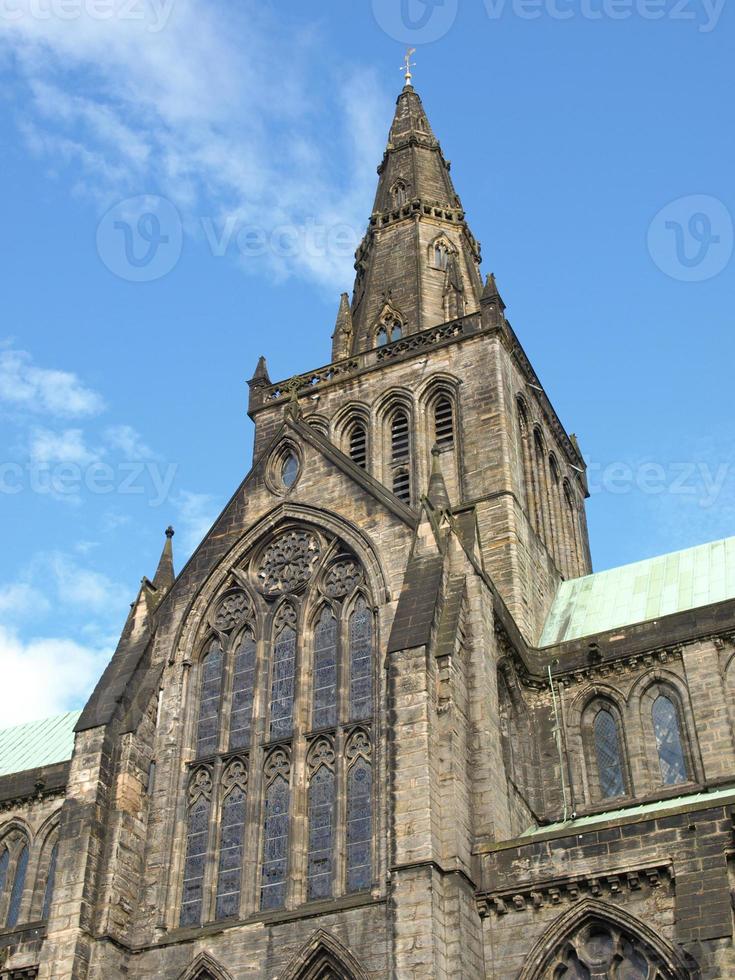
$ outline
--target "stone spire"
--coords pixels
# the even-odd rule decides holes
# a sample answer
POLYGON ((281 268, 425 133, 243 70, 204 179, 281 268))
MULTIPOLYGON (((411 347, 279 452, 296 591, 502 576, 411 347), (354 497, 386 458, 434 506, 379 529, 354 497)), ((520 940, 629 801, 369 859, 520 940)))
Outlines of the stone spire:
POLYGON ((399 95, 384 156, 378 170, 379 180, 368 230, 356 254, 356 278, 352 304, 353 333, 352 352, 363 351, 377 346, 381 320, 389 316, 388 341, 402 335, 418 332, 461 315, 478 311, 482 286, 479 273, 480 249, 466 222, 464 212, 450 175, 450 164, 445 159, 416 90, 408 83, 399 95), (456 287, 458 310, 453 306, 448 316, 446 298, 447 273, 453 259, 451 274, 456 287))
POLYGON ((173 527, 169 526, 165 531, 166 539, 156 572, 151 584, 159 592, 164 593, 168 591, 175 579, 175 574, 173 560, 173 553, 172 540, 175 533, 173 527))
POLYGON ((342 293, 334 332, 332 336, 332 362, 348 357, 351 351, 353 328, 352 314, 347 293, 342 293))

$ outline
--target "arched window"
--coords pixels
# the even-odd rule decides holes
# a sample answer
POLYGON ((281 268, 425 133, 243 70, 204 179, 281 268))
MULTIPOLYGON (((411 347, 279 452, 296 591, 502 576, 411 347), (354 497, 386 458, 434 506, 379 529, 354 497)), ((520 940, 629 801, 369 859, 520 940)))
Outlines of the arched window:
POLYGON ((290 736, 292 731, 296 651, 296 614, 292 607, 286 605, 279 613, 275 626, 275 634, 271 691, 270 714, 270 737, 274 739, 290 736))
POLYGON ((408 417, 405 411, 401 409, 395 411, 391 419, 391 458, 393 463, 408 461, 410 454, 410 447, 409 424, 408 417))
POLYGON ((26 877, 29 855, 28 846, 24 844, 17 858, 15 872, 6 921, 7 927, 13 927, 18 924, 26 877))
POLYGON ((2 852, 0 855, 0 898, 4 893, 7 882, 8 873, 10 861, 10 853, 8 847, 4 845, 2 847, 2 852))
POLYGON ((201 683, 199 716, 197 732, 197 755, 201 757, 214 753, 218 745, 219 724, 222 678, 222 650, 218 640, 212 640, 201 662, 201 683))
POLYGON ((369 718, 372 713, 372 685, 373 661, 372 615, 364 598, 360 596, 350 617, 349 624, 349 655, 350 675, 349 698, 349 717, 351 721, 360 721, 369 718))
POLYGON ((434 247, 434 267, 439 270, 445 271, 447 269, 449 260, 449 251, 446 245, 441 242, 437 242, 434 247))
POLYGON ((367 734, 358 730, 352 735, 346 751, 349 766, 347 780, 347 892, 356 892, 369 889, 372 883, 372 789, 371 746, 367 734))
POLYGON ((348 432, 349 446, 349 453, 350 457, 355 464, 364 469, 367 469, 367 430, 365 425, 361 420, 356 420, 351 425, 348 432))
POLYGON ((390 339, 387 328, 382 324, 377 331, 376 338, 377 346, 383 346, 387 345, 390 341, 390 339))
POLYGON ((288 864, 289 839, 290 767, 290 758, 285 750, 277 749, 266 763, 267 790, 266 788, 262 870, 261 868, 261 910, 281 908, 285 904, 288 864))
POLYGON ((674 785, 685 782, 689 779, 682 740, 680 720, 676 705, 670 698, 664 695, 659 695, 654 702, 652 708, 652 719, 658 754, 662 780, 665 785, 674 785))
POLYGON ((210 806, 212 787, 211 771, 205 767, 201 767, 192 774, 188 788, 189 804, 186 838, 186 851, 180 921, 181 926, 198 924, 202 921, 203 907, 203 881, 208 849, 210 806))
POLYGON ((47 872, 42 909, 42 918, 44 921, 48 920, 52 903, 55 881, 58 847, 58 842, 55 842, 51 850, 47 872))
POLYGON ((308 857, 307 882, 308 900, 330 898, 333 892, 333 868, 335 809, 335 774, 334 770, 335 754, 331 740, 321 737, 310 748, 308 765, 310 776, 308 794, 308 857))
POLYGON ((400 207, 407 202, 407 189, 403 181, 398 181, 393 186, 392 191, 393 203, 395 207, 400 207))
POLYGON ((336 725, 337 713, 337 622, 330 608, 325 608, 315 629, 314 642, 313 699, 312 728, 316 729, 336 725))
POLYGON ((376 339, 377 347, 400 340, 404 334, 404 326, 402 321, 399 316, 387 309, 384 313, 381 318, 376 331, 376 339))
POLYGON ((608 799, 623 796, 626 791, 620 741, 617 723, 613 715, 609 710, 602 708, 596 715, 594 723, 594 740, 601 799, 608 799))
POLYGON ((240 911, 240 897, 241 881, 244 853, 244 844, 247 772, 244 763, 240 760, 234 760, 225 771, 222 782, 225 795, 221 811, 220 844, 216 904, 216 918, 220 919, 238 916, 240 911))
POLYGON ((232 704, 230 718, 230 749, 244 748, 250 744, 256 659, 256 643, 252 632, 248 627, 242 635, 235 649, 233 679, 232 704))
POLYGON ((434 404, 434 429, 435 441, 440 448, 451 448, 454 443, 454 429, 453 406, 451 401, 447 396, 443 395, 438 398, 434 404))
MULTIPOLYGON (((196 613, 217 636, 206 639, 198 673, 192 686, 194 746, 188 765, 186 813, 179 832, 185 840, 179 919, 181 926, 250 916, 258 912, 285 908, 294 897, 307 902, 339 897, 372 881, 372 796, 367 811, 361 799, 366 778, 372 793, 369 746, 372 738, 375 670, 373 613, 365 568, 346 543, 322 528, 290 524, 238 559, 231 576, 206 611, 196 613), (305 860, 307 873, 304 884, 290 884, 305 860), (215 731, 228 734, 211 743, 210 719, 216 718, 215 731), (257 849, 245 859, 248 842, 257 849), (357 725, 363 741, 355 748, 357 725)), ((11 848, 8 875, 13 876, 16 852, 11 848)))

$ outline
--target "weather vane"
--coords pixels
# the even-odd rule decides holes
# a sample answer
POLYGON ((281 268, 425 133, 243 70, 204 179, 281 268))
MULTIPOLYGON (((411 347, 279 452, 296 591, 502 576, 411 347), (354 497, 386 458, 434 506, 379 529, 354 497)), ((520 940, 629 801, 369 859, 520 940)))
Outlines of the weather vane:
POLYGON ((404 65, 400 68, 405 74, 405 82, 408 86, 412 85, 412 77, 411 68, 416 65, 410 61, 411 57, 415 52, 416 48, 408 48, 404 60, 404 65))

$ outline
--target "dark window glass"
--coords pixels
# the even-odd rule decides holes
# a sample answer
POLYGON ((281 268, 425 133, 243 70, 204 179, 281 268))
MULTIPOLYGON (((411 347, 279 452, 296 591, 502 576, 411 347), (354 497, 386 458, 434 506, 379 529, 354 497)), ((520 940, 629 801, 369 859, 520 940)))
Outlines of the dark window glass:
POLYGON ((181 925, 192 925, 201 923, 202 914, 203 882, 207 851, 210 805, 206 798, 202 797, 190 808, 187 831, 187 847, 185 863, 181 915, 181 925))
POLYGON ((18 923, 26 876, 29 855, 27 846, 23 846, 18 857, 16 867, 15 874, 6 923, 8 927, 13 927, 18 923))
POLYGON ((357 602, 349 623, 349 651, 350 671, 349 712, 350 720, 366 720, 372 715, 372 663, 373 633, 372 616, 362 596, 357 602))
POLYGON ((335 793, 335 775, 328 767, 322 765, 312 777, 309 785, 308 798, 308 820, 309 830, 308 853, 308 898, 312 900, 332 897, 335 793))
POLYGON ((312 727, 316 729, 336 725, 337 693, 336 683, 337 639, 337 623, 330 609, 324 609, 315 631, 314 648, 313 698, 312 727))
POLYGON ((239 915, 241 878, 243 862, 243 853, 246 797, 244 791, 239 787, 234 787, 223 802, 221 817, 221 834, 216 905, 216 919, 222 919, 239 915))
POLYGON ((617 724, 612 714, 606 710, 600 710, 595 719, 594 728, 595 747, 597 759, 599 780, 602 798, 611 798, 624 795, 625 789, 617 724))
POLYGON ((197 733, 197 753, 199 757, 216 752, 218 745, 219 719, 222 679, 222 652, 219 642, 215 640, 210 644, 208 652, 201 662, 201 682, 200 705, 197 733))
POLYGON ((293 707, 295 675, 296 633, 291 627, 284 627, 276 638, 274 646, 273 669, 271 697, 270 734, 271 738, 279 738, 291 736, 292 731, 293 707))
POLYGON ((396 411, 392 417, 391 422, 392 454, 392 461, 397 462, 406 461, 409 457, 409 426, 407 414, 403 411, 396 411))
POLYGON ((54 889, 58 847, 58 843, 54 843, 51 851, 44 892, 44 898, 42 910, 42 919, 47 920, 49 916, 54 889))
POLYGON ((289 453, 286 457, 283 462, 281 474, 284 485, 289 488, 294 484, 298 476, 299 470, 299 465, 297 457, 293 453, 289 453))
POLYGON ((266 795, 265 826, 264 835, 261 892, 261 906, 263 910, 280 908, 285 904, 287 867, 289 810, 289 784, 283 777, 277 776, 268 788, 266 795))
POLYGON ((7 847, 4 847, 0 856, 0 898, 3 894, 5 889, 10 859, 10 855, 7 847))
POLYGON ((384 346, 388 344, 390 338, 389 337, 388 332, 385 326, 381 326, 377 332, 377 342, 378 346, 384 346))
POLYGON ((668 697, 661 695, 655 700, 652 710, 652 717, 659 758, 662 780, 665 785, 673 785, 688 781, 688 776, 681 736, 678 712, 673 702, 668 697))
POLYGON ((450 400, 446 397, 442 397, 437 400, 434 407, 435 429, 435 438, 438 445, 442 447, 451 447, 454 442, 453 408, 450 400))
POLYGON ((241 636, 235 652, 234 664, 232 707, 230 723, 230 749, 246 747, 250 744, 252 714, 254 694, 254 685, 256 646, 252 633, 248 630, 241 636))
POLYGON ((355 422, 352 426, 349 437, 349 451, 351 459, 359 466, 364 469, 366 468, 367 456, 367 435, 366 428, 362 422, 355 422))
POLYGON ((402 323, 397 319, 392 320, 391 328, 392 340, 396 341, 402 338, 403 334, 403 327, 402 323))
POLYGON ((348 774, 347 825, 347 891, 354 892, 370 888, 372 880, 371 855, 372 828, 371 795, 371 765, 361 757, 353 764, 348 774))

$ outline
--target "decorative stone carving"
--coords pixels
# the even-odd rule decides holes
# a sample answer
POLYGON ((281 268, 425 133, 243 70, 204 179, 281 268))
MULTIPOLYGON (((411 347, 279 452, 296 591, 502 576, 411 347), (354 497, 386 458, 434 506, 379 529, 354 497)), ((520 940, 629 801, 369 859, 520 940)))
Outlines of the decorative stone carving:
POLYGON ((226 593, 217 605, 213 619, 213 624, 216 629, 222 632, 229 632, 235 629, 252 616, 253 611, 251 600, 245 592, 239 590, 226 593))
POLYGON ((360 756, 369 761, 371 754, 371 744, 368 732, 361 728, 353 731, 348 740, 345 753, 348 763, 351 764, 360 756))
POLYGON ((331 598, 342 598, 352 593, 363 577, 362 569, 357 560, 350 558, 342 558, 329 567, 324 577, 324 593, 331 598))
POLYGON ((198 767, 191 777, 189 782, 188 791, 189 803, 194 805, 203 795, 207 800, 211 800, 213 786, 211 770, 206 767, 198 767))
POLYGON ((334 770, 335 758, 335 752, 331 740, 324 736, 316 739, 312 744, 308 753, 308 760, 309 774, 313 775, 321 765, 326 765, 330 770, 334 770))
POLYGON ((268 784, 277 777, 281 777, 288 781, 290 774, 290 757, 286 748, 279 747, 273 750, 266 760, 264 771, 268 784))
POLYGON ((282 534, 273 541, 264 551, 257 567, 256 576, 259 587, 267 595, 277 595, 295 591, 310 579, 314 566, 320 556, 321 548, 318 537, 310 531, 293 529, 282 534))
POLYGON ((247 763, 244 760, 237 758, 229 763, 222 777, 222 783, 226 792, 229 792, 232 788, 236 786, 243 790, 247 787, 248 777, 247 763))

